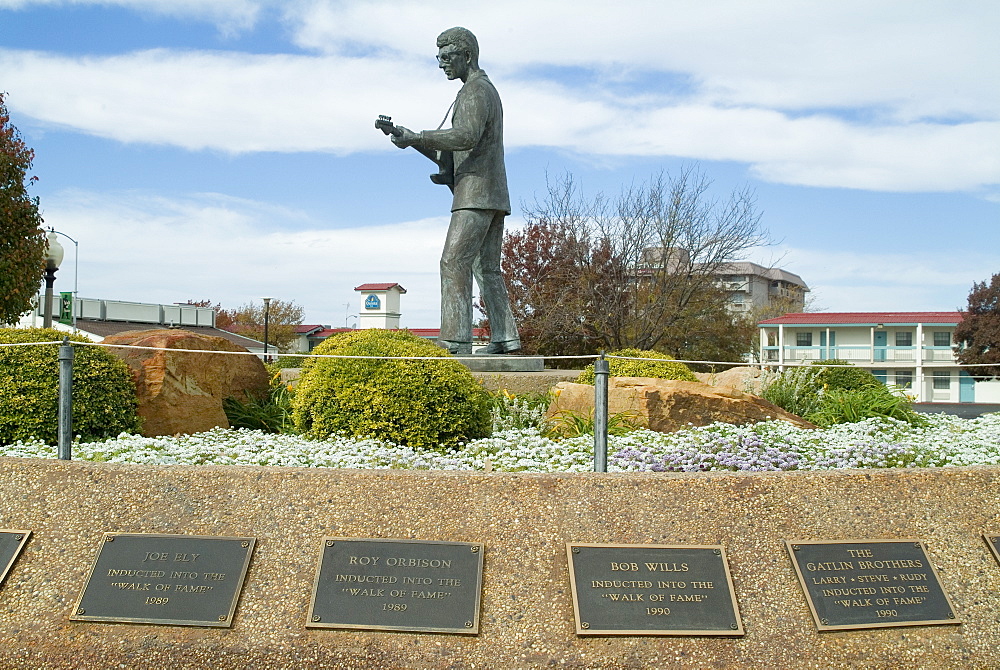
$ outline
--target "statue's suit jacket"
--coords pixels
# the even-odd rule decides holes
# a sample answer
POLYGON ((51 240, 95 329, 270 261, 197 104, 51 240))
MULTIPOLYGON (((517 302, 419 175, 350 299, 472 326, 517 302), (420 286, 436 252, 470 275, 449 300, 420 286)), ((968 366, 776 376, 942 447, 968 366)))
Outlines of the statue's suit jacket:
POLYGON ((481 69, 471 73, 457 96, 452 117, 452 128, 420 132, 420 145, 427 149, 452 152, 454 160, 454 193, 452 211, 463 209, 498 210, 510 215, 510 205, 504 159, 502 105, 496 89, 481 69))

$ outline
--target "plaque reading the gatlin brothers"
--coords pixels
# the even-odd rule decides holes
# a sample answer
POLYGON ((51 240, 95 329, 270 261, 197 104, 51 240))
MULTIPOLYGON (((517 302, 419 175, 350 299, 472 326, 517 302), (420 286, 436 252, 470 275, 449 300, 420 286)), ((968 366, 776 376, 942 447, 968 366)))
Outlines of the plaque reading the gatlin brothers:
POLYGON ((470 634, 478 634, 484 545, 479 543, 370 539, 353 539, 329 537, 324 540, 306 627, 470 634))
POLYGON ((948 597, 940 585, 936 571, 928 559, 924 545, 921 540, 874 540, 862 539, 830 542, 802 541, 786 541, 786 545, 819 631, 921 625, 956 624, 960 622, 948 597))
POLYGON ((154 534, 106 533, 71 619, 75 621, 133 623, 185 626, 230 627, 255 544, 255 538, 154 534))
POLYGON ((566 544, 576 623, 576 635, 707 635, 740 636, 744 634, 724 548, 720 546, 591 544, 566 544))
POLYGON ((32 531, 26 530, 20 530, 0 529, 0 585, 6 578, 8 573, 22 551, 32 531))

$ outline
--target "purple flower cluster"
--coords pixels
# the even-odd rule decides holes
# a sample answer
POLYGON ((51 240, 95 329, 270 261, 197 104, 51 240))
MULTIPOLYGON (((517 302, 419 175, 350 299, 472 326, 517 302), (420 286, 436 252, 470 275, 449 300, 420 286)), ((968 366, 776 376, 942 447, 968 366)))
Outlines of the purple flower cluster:
POLYGON ((702 444, 697 444, 692 440, 665 453, 646 446, 629 445, 612 454, 609 459, 610 463, 625 471, 680 472, 694 472, 712 470, 762 471, 777 471, 798 469, 802 459, 799 453, 786 445, 773 446, 764 444, 762 437, 752 431, 736 436, 720 435, 702 444))

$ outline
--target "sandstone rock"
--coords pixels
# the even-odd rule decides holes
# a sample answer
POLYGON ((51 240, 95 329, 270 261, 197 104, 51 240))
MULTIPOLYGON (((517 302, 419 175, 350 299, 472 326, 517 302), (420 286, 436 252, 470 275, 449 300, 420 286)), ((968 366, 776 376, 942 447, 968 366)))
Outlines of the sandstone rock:
POLYGON ((762 371, 759 367, 742 366, 715 373, 694 373, 698 380, 711 386, 720 387, 726 386, 743 392, 758 395, 760 394, 765 383, 774 378, 774 374, 762 371))
MULTIPOLYGON (((803 428, 816 428, 812 424, 760 398, 726 386, 713 387, 703 383, 646 378, 612 377, 609 381, 609 414, 629 414, 638 424, 660 432, 673 432, 690 426, 704 426, 717 421, 739 425, 773 419, 782 420, 803 428)), ((564 411, 575 412, 585 416, 592 415, 594 407, 594 386, 562 382, 556 385, 558 396, 547 411, 550 417, 564 411)))
MULTIPOLYGON (((255 356, 243 355, 192 353, 180 351, 158 351, 143 349, 109 348, 111 352, 123 359, 131 369, 138 391, 138 413, 143 419, 143 435, 151 436, 201 432, 219 426, 228 428, 230 424, 223 410, 223 400, 229 397, 245 398, 249 394, 267 393, 270 378, 261 361, 255 356)), ((248 351, 220 337, 207 336, 180 329, 159 329, 127 332, 105 338, 104 343, 175 349, 206 351, 248 351)))

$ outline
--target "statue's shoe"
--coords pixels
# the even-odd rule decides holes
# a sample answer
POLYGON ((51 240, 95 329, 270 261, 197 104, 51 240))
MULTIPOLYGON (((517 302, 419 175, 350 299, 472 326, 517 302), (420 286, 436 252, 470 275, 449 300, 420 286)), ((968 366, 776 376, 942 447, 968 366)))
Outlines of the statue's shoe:
POLYGON ((492 342, 478 353, 483 354, 505 354, 520 351, 521 347, 520 339, 497 342, 492 342))
POLYGON ((459 342, 437 339, 437 345, 445 349, 453 355, 472 355, 472 346, 471 342, 459 342))

